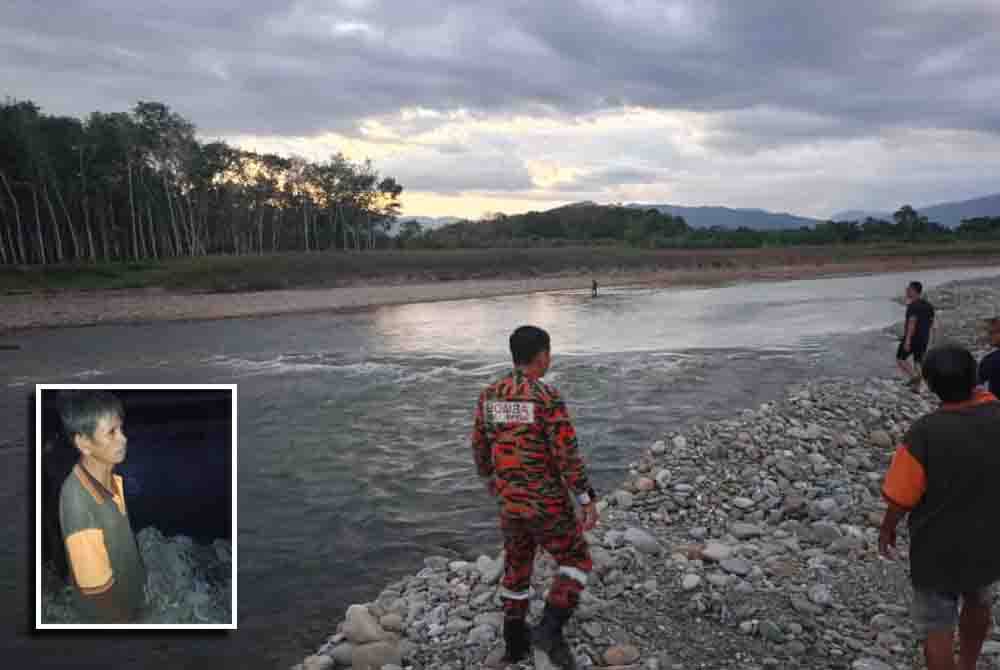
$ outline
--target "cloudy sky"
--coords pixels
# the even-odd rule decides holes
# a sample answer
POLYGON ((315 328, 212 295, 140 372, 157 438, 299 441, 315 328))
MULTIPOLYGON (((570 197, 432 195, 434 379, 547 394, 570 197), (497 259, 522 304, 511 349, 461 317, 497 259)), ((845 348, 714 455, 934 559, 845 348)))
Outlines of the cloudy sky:
POLYGON ((127 109, 139 99, 162 100, 197 124, 204 139, 223 138, 248 148, 322 159, 339 150, 356 159, 372 158, 381 172, 403 182, 406 214, 478 216, 488 211, 522 212, 582 200, 758 207, 822 217, 847 208, 893 209, 906 201, 918 205, 1000 192, 1000 2, 996 0, 691 0, 289 0, 54 1, 0 0, 0 95, 33 100, 47 112, 77 115, 127 109))

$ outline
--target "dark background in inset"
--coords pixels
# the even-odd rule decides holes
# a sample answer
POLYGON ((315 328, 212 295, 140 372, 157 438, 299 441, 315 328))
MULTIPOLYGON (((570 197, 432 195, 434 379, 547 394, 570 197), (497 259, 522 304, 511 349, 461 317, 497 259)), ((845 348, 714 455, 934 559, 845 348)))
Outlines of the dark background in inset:
MULTIPOLYGON (((125 407, 123 429, 128 439, 128 452, 124 462, 116 466, 115 471, 123 477, 126 500, 133 529, 136 533, 151 525, 167 536, 184 534, 203 544, 218 538, 232 541, 232 412, 231 393, 227 390, 112 390, 125 407)), ((51 449, 43 450, 43 560, 53 560, 61 573, 65 570, 61 541, 53 547, 52 522, 58 527, 58 499, 60 485, 79 458, 79 453, 65 437, 56 407, 58 390, 45 390, 41 392, 42 414, 42 445, 51 445, 51 449)))

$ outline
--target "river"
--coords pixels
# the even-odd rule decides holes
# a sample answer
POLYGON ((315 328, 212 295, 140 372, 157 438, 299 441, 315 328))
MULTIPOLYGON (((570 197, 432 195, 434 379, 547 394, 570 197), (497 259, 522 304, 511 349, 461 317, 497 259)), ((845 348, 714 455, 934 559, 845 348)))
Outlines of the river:
MULTIPOLYGON (((32 620, 31 520, 33 457, 22 438, 33 383, 237 383, 239 396, 238 537, 239 631, 226 635, 69 638, 81 657, 128 667, 178 667, 240 663, 240 667, 289 667, 319 646, 351 603, 374 597, 385 583, 417 570, 428 553, 470 557, 500 546, 492 506, 476 478, 467 441, 477 392, 508 367, 507 337, 515 326, 530 322, 552 333, 553 366, 546 380, 558 386, 567 400, 598 489, 606 492, 621 480, 629 460, 663 434, 702 420, 721 418, 777 397, 788 383, 815 376, 892 375, 896 341, 881 331, 902 317, 902 307, 892 302, 912 276, 888 274, 697 289, 604 288, 595 300, 587 290, 396 306, 351 313, 34 330, 1 338, 21 349, 0 351, 0 409, 9 433, 0 440, 4 526, 14 529, 16 542, 0 548, 7 569, 0 573, 0 591, 14 607, 4 609, 5 625, 23 632, 13 639, 14 653, 51 668, 70 661, 65 644, 23 634, 32 620)), ((919 273, 926 286, 1000 273, 997 267, 919 273)))

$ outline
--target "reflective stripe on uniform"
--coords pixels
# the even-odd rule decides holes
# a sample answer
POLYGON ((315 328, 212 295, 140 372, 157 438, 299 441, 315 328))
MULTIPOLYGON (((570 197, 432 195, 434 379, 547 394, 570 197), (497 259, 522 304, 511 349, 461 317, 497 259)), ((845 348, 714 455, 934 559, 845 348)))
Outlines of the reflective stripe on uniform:
POLYGON ((576 581, 582 585, 586 585, 588 581, 588 574, 577 568, 569 566, 560 566, 558 570, 559 574, 566 576, 576 581))
POLYGON ((502 587, 499 591, 501 598, 512 600, 529 600, 534 594, 533 588, 529 588, 528 590, 519 592, 510 590, 502 587))

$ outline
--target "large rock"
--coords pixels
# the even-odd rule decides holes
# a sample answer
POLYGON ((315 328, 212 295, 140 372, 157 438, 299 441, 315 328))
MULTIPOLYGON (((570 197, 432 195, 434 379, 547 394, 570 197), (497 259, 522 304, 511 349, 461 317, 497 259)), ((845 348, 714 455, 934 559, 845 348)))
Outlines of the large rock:
POLYGON ((322 655, 313 655, 306 658, 303 662, 303 670, 328 670, 334 667, 334 660, 328 656, 322 655))
POLYGON ((351 664, 352 670, 380 670, 385 665, 402 665, 402 657, 399 647, 395 644, 388 642, 375 642, 354 647, 351 664))
POLYGON ((350 666, 352 661, 354 645, 349 642, 345 642, 335 646, 329 654, 337 666, 350 666))
POLYGON ((357 645, 380 641, 388 636, 365 606, 361 605, 353 605, 348 608, 344 625, 343 633, 349 641, 357 645))
POLYGON ((394 632, 398 633, 402 631, 403 623, 402 617, 397 613, 391 613, 382 617, 379 622, 383 629, 389 632, 394 632))

